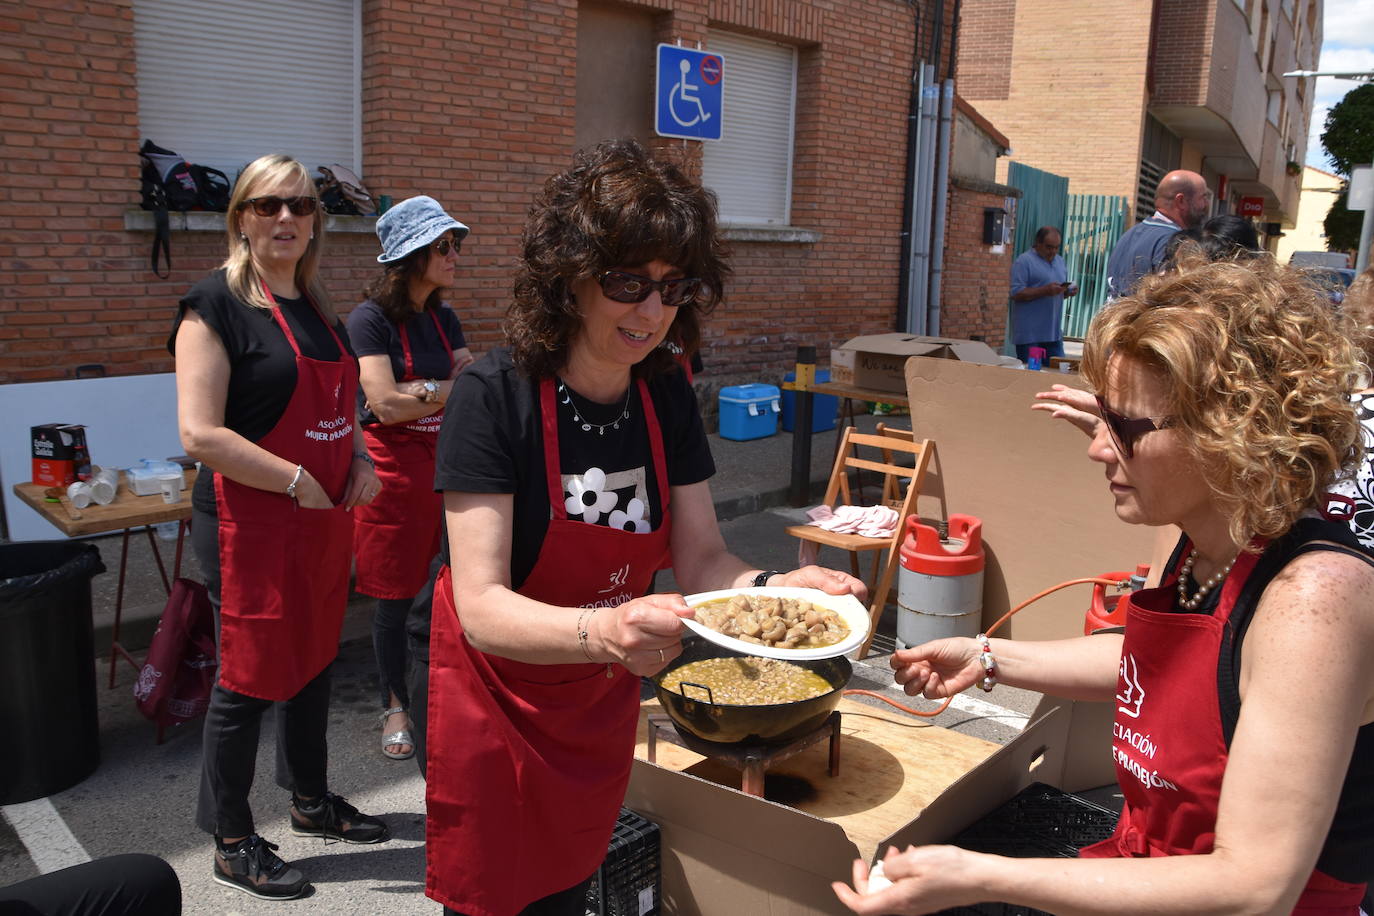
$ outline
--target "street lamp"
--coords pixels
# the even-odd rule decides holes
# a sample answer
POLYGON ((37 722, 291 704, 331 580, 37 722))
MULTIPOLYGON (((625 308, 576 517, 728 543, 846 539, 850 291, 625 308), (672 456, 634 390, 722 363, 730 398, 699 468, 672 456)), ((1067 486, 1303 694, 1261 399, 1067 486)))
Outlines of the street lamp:
MULTIPOLYGON (((1356 267, 1356 274, 1363 272, 1368 265, 1371 232, 1374 227, 1374 200, 1367 201, 1363 213, 1359 245, 1357 252, 1356 267)), ((1364 72, 1345 72, 1298 70, 1284 73, 1283 77, 1319 77, 1323 76, 1364 82, 1374 80, 1374 71, 1364 72)))

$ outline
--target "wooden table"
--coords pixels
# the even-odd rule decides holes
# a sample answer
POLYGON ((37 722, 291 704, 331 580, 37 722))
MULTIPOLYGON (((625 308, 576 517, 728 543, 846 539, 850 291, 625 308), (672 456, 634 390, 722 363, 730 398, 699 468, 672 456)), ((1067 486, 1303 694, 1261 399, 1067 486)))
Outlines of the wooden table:
POLYGON ((165 589, 170 593, 171 584, 160 554, 153 526, 168 522, 178 522, 178 530, 173 577, 179 576, 185 535, 191 514, 190 494, 198 473, 190 469, 186 474, 186 486, 178 503, 165 503, 160 493, 148 496, 136 496, 122 479, 114 501, 107 505, 93 504, 83 509, 75 509, 65 497, 59 502, 49 501, 44 494, 48 487, 32 483, 15 484, 12 489, 21 500, 32 507, 67 537, 78 537, 122 530, 123 534, 114 618, 112 627, 109 687, 115 686, 116 660, 121 656, 138 672, 139 664, 119 641, 130 532, 141 527, 145 531, 165 589))
MULTIPOLYGON (((796 403, 793 437, 794 449, 790 487, 793 505, 800 507, 810 505, 810 462, 812 434, 809 402, 804 412, 798 398, 796 403)), ((813 382, 805 389, 812 394, 830 395, 841 399, 842 403, 839 426, 837 430, 836 445, 838 450, 839 436, 845 423, 853 424, 853 401, 884 403, 909 409, 909 399, 907 393, 862 388, 852 385, 833 382, 813 382)), ((783 388, 797 392, 801 392, 796 383, 784 383, 783 388)))

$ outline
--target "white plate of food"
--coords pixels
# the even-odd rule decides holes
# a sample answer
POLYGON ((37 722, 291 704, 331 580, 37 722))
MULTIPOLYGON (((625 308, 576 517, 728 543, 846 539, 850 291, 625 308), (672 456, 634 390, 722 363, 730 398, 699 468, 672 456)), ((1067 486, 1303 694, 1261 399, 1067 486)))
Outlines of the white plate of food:
POLYGON ((682 619, 687 627, 707 640, 737 653, 784 660, 824 659, 846 654, 862 645, 868 634, 870 621, 867 608, 851 595, 832 595, 816 589, 789 587, 760 587, 722 590, 685 596, 686 603, 696 610, 696 619, 682 619))

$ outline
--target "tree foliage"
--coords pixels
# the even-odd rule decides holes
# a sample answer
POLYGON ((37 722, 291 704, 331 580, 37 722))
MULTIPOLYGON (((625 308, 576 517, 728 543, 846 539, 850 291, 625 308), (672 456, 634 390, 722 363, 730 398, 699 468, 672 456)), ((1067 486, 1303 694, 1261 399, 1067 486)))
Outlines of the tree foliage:
POLYGON ((1374 83, 1366 83, 1349 92, 1328 110, 1321 138, 1322 145, 1335 164, 1336 171, 1342 176, 1349 177, 1354 166, 1370 164, 1374 157, 1374 83))
POLYGON ((1357 249, 1362 226, 1363 211, 1352 211, 1347 208, 1348 188, 1343 188, 1331 207, 1323 222, 1323 230, 1326 236, 1328 251, 1348 251, 1357 249))

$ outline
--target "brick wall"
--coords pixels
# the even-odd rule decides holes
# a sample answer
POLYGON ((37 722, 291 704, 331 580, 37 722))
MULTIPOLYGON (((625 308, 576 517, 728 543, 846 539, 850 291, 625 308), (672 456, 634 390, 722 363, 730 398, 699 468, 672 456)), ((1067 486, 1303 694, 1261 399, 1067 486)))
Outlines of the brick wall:
POLYGON ((951 185, 942 284, 940 330, 941 336, 957 338, 980 337, 995 349, 1000 350, 1004 338, 1012 256, 1010 245, 998 254, 982 243, 984 207, 1004 207, 1004 195, 1012 189, 974 180, 957 180, 951 185))
POLYGON ((1138 165, 1141 130, 1146 101, 1145 79, 1150 39, 1151 3, 1140 0, 1101 0, 1088 6, 1076 0, 1015 0, 1014 14, 1003 9, 1010 0, 980 0, 964 3, 959 42, 959 93, 1008 137, 1016 161, 1069 177, 1071 193, 1123 195, 1133 200, 1138 165), (992 59, 1010 61, 1009 91, 984 75, 992 59), (1014 29, 1015 43, 1004 36, 1009 22, 1014 29))
MULTIPOLYGON (((137 207, 139 141, 132 1, 33 0, 11 8, 0 34, 0 103, 7 122, 0 148, 0 383, 72 377, 76 365, 100 362, 112 375, 171 371, 164 344, 178 297, 223 258, 225 240, 220 232, 173 232, 173 274, 160 281, 147 268, 152 233, 124 229, 125 212, 137 207)), ((704 328, 708 377, 726 383, 777 378, 793 364, 797 344, 814 344, 820 353, 854 335, 889 330, 895 325, 913 13, 906 4, 865 0, 653 0, 632 6, 653 18, 663 40, 704 41, 708 23, 794 44, 800 48, 791 223, 820 234, 814 243, 734 241, 735 278, 726 301, 704 328)), ((475 351, 499 345, 519 232, 532 196, 544 179, 570 161, 576 126, 577 0, 527 0, 514 18, 506 1, 481 0, 460 4, 363 0, 363 176, 374 194, 434 196, 471 227, 450 301, 458 308, 475 351)), ((323 261, 324 281, 341 314, 347 312, 376 268, 374 235, 330 233, 323 261)))

